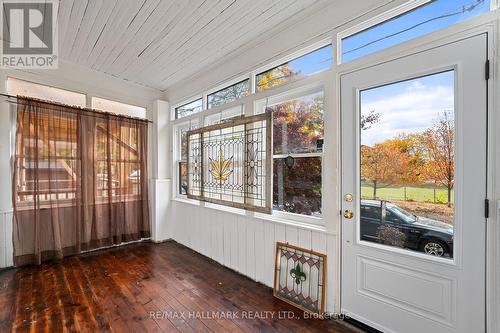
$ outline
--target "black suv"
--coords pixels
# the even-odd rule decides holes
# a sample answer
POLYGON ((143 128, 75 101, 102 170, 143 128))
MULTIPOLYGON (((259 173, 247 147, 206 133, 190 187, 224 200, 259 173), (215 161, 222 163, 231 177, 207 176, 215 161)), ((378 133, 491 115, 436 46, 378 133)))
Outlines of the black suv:
POLYGON ((408 212, 392 203, 378 200, 361 200, 361 226, 360 231, 362 240, 377 242, 423 252, 427 254, 442 257, 453 257, 453 226, 443 222, 417 216, 408 212))

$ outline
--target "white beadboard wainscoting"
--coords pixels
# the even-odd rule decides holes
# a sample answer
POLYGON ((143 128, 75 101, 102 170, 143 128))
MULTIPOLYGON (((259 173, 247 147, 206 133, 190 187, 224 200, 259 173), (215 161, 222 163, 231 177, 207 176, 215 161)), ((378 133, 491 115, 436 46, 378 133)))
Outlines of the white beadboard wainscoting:
POLYGON ((327 255, 327 273, 326 312, 334 313, 337 294, 337 246, 337 236, 320 230, 287 224, 231 212, 231 207, 226 210, 209 208, 178 200, 172 200, 170 221, 173 225, 173 239, 178 242, 240 273, 269 287, 273 287, 274 281, 274 269, 276 242, 280 241, 316 251, 327 255))
POLYGON ((0 269, 13 266, 13 254, 12 231, 12 222, 13 212, 10 210, 6 211, 0 211, 0 269))

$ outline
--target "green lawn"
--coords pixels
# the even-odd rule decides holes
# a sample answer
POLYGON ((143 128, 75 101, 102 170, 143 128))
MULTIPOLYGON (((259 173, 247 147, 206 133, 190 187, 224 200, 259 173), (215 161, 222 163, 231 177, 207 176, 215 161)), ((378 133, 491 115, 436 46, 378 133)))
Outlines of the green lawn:
MULTIPOLYGON (((390 187, 377 188, 377 197, 381 199, 396 200, 408 200, 417 201, 447 203, 447 190, 442 188, 422 187, 406 187, 406 199, 405 196, 405 187, 401 186, 388 186, 390 187)), ((373 198, 373 187, 368 184, 363 184, 361 193, 363 198, 373 198)), ((453 190, 452 189, 451 201, 454 202, 453 190)))

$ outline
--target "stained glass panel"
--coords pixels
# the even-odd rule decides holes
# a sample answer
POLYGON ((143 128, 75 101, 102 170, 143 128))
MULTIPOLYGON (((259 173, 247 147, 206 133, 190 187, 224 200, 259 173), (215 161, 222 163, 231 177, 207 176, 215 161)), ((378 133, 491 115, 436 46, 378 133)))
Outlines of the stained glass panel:
POLYGON ((199 200, 252 210, 270 213, 271 209, 270 195, 271 141, 270 135, 271 117, 269 113, 265 113, 256 116, 241 118, 228 122, 209 126, 188 132, 188 161, 187 165, 188 189, 188 197, 199 200))
POLYGON ((274 296, 301 309, 310 313, 317 314, 318 317, 323 318, 325 313, 326 267, 326 255, 292 245, 287 243, 277 242, 276 249, 274 290, 273 292, 274 296))

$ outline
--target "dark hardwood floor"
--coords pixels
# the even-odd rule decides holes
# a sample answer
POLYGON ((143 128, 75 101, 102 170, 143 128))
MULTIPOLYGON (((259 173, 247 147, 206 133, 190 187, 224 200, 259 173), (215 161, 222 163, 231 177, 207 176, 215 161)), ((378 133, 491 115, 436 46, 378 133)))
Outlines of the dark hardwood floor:
POLYGON ((272 297, 272 290, 214 262, 175 242, 168 242, 160 244, 143 243, 66 258, 62 261, 0 272, 0 332, 106 332, 270 332, 275 331, 288 332, 355 332, 351 328, 331 320, 304 319, 301 312, 272 297), (291 315, 297 318, 291 319, 278 319, 291 315))

